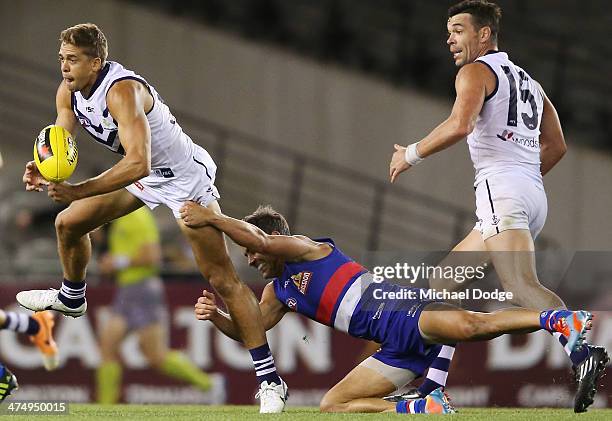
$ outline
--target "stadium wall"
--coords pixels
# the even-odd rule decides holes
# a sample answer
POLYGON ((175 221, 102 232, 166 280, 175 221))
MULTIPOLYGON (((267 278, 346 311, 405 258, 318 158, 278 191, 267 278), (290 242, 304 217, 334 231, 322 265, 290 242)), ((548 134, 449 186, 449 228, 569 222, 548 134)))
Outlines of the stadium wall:
MULTIPOLYGON (((434 99, 414 89, 398 89, 388 84, 331 66, 327 66, 280 50, 205 28, 189 20, 173 18, 119 1, 88 2, 87 7, 77 1, 31 0, 25 3, 2 0, 0 4, 0 20, 1 52, 21 55, 53 69, 56 61, 58 32, 65 27, 80 22, 91 21, 100 25, 110 40, 110 58, 134 68, 153 83, 172 107, 269 140, 336 163, 341 166, 352 167, 379 179, 386 179, 389 159, 395 142, 405 144, 419 139, 448 115, 451 100, 434 99)), ((576 146, 574 140, 580 138, 580 133, 566 133, 570 152, 559 166, 545 179, 549 197, 549 218, 543 234, 559 242, 561 247, 571 249, 612 249, 612 238, 602 224, 606 225, 612 203, 609 186, 612 179, 612 157, 576 146)), ((462 142, 403 176, 400 182, 415 190, 473 209, 472 170, 466 145, 462 142)), ((13 148, 3 142, 2 148, 13 148)), ((549 81, 541 80, 545 88, 549 81)))

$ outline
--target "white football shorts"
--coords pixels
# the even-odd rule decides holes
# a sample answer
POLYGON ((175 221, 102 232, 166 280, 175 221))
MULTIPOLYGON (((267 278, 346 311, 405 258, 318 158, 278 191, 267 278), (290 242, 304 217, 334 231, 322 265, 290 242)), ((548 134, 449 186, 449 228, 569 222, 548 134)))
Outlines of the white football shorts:
POLYGON ((194 145, 193 155, 189 161, 175 168, 153 168, 150 175, 126 187, 129 192, 140 200, 152 210, 161 204, 165 205, 171 209, 175 218, 180 218, 179 211, 185 201, 194 201, 205 206, 220 198, 220 194, 214 184, 217 167, 207 151, 198 145, 194 145))
POLYGON ((506 174, 488 177, 476 186, 476 214, 478 221, 474 228, 481 233, 483 241, 503 231, 513 229, 527 229, 531 232, 531 236, 535 240, 543 228, 546 220, 547 212, 547 198, 543 185, 527 177, 515 176, 510 177, 506 174))

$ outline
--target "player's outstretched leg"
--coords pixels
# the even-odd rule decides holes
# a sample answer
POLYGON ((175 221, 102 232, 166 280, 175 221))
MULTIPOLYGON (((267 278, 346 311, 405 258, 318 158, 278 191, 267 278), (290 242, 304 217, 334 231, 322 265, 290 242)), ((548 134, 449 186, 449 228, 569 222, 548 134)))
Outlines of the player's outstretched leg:
MULTIPOLYGON (((260 388, 256 396, 260 399, 260 413, 278 413, 283 411, 288 394, 286 383, 278 376, 274 360, 267 342, 261 314, 258 302, 250 288, 239 280, 228 254, 222 233, 214 228, 209 226, 198 228, 191 228, 184 225, 181 220, 177 220, 182 231, 190 242, 199 268, 202 274, 210 283, 224 302, 232 318, 238 327, 243 343, 251 355, 260 388)), ((207 207, 214 207, 220 211, 217 203, 213 202, 207 207)))
POLYGON ((126 190, 122 189, 103 195, 90 197, 72 202, 70 206, 58 215, 55 222, 58 244, 58 250, 64 273, 64 280, 60 290, 53 289, 24 291, 18 293, 16 297, 19 304, 32 311, 55 310, 67 316, 78 317, 86 313, 87 305, 85 297, 86 286, 85 282, 86 268, 91 256, 91 245, 89 237, 89 232, 110 221, 140 208, 143 204, 126 190))
MULTIPOLYGON (((520 306, 539 309, 548 308, 565 308, 563 301, 555 294, 541 285, 537 277, 533 252, 533 243, 531 235, 528 230, 508 230, 486 240, 486 247, 490 251, 496 270, 505 289, 515 293, 515 304, 520 306), (508 250, 518 251, 513 253, 498 252, 508 250), (523 269, 517 271, 517 266, 523 269)), ((588 406, 592 404, 599 378, 602 374, 608 357, 605 348, 588 345, 572 349, 566 337, 560 333, 552 332, 553 336, 557 339, 570 358, 578 385, 574 403, 575 412, 584 412, 588 406)))
POLYGON ((22 313, 6 312, 0 309, 0 330, 4 329, 25 334, 30 336, 30 340, 37 346, 41 353, 45 369, 49 371, 56 369, 59 363, 58 354, 58 349, 52 335, 52 331, 55 323, 53 314, 48 311, 38 312, 31 316, 22 313))
POLYGON ((18 385, 16 377, 0 362, 0 403, 6 399, 12 392, 18 389, 18 385))
MULTIPOLYGON (((490 252, 491 259, 504 289, 513 293, 513 304, 522 307, 540 310, 549 309, 565 309, 566 307, 560 297, 540 283, 537 274, 533 240, 529 230, 507 230, 489 238, 485 242, 486 249, 490 252)), ((577 366, 587 359, 589 355, 589 347, 582 347, 572 352, 564 336, 556 332, 552 335, 558 340, 570 359, 573 366, 577 366)))
POLYGON ((434 303, 426 306, 419 319, 419 329, 429 343, 450 343, 493 339, 503 334, 524 333, 532 332, 542 329, 551 332, 559 332, 565 337, 572 352, 579 349, 584 345, 586 331, 591 328, 592 314, 586 311, 550 310, 540 312, 533 310, 518 308, 513 308, 501 310, 491 313, 482 313, 467 311, 448 304, 440 303, 434 303))

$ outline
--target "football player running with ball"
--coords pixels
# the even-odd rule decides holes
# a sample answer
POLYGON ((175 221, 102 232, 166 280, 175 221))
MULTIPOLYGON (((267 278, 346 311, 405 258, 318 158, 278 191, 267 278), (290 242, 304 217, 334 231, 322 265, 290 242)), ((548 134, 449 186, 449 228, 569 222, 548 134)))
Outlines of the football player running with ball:
MULTIPOLYGON (((497 38, 502 11, 498 5, 484 0, 466 0, 449 9, 447 25, 448 37, 447 41, 453 61, 459 69, 455 80, 456 99, 450 116, 423 139, 406 147, 396 145, 390 165, 390 178, 393 183, 400 174, 416 165, 424 159, 453 145, 466 137, 475 171, 476 214, 478 221, 475 227, 453 250, 487 253, 494 266, 504 289, 513 293, 515 305, 536 309, 555 308, 564 309, 565 305, 561 298, 540 283, 536 271, 534 252, 534 240, 543 228, 547 213, 547 200, 542 179, 557 163, 566 152, 566 145, 557 112, 540 85, 523 69, 513 63, 507 53, 498 50, 497 38)), ((574 404, 575 412, 583 412, 594 400, 595 388, 608 360, 607 352, 603 347, 587 346, 575 350, 568 347, 564 336, 554 333, 570 358, 576 373, 579 385, 574 404)), ((435 365, 448 368, 450 362, 447 356, 435 365)), ((430 388, 439 386, 440 381, 428 383, 430 388)), ((436 284, 430 280, 434 288, 450 287, 436 284)))
POLYGON ((118 163, 98 176, 76 184, 45 182, 32 161, 27 164, 23 180, 28 191, 41 191, 46 184, 50 198, 71 205, 58 215, 55 224, 64 280, 60 290, 37 290, 19 292, 16 300, 24 307, 34 311, 52 309, 72 317, 79 317, 85 313, 87 306, 85 295, 86 268, 91 256, 90 232, 100 226, 146 205, 150 208, 163 204, 171 209, 182 232, 191 244, 199 269, 226 304, 241 333, 244 344, 250 351, 260 385, 261 412, 274 413, 283 411, 287 394, 287 386, 278 376, 267 342, 257 302, 252 292, 238 277, 228 256, 222 233, 211 227, 187 227, 179 217, 178 210, 184 201, 192 200, 203 206, 218 210, 219 193, 214 185, 216 166, 207 151, 195 144, 183 130, 155 89, 142 77, 118 63, 107 60, 107 43, 105 35, 96 25, 89 23, 66 28, 60 35, 59 61, 62 77, 56 96, 57 119, 55 123, 73 133, 77 123, 97 142, 123 157, 118 163))

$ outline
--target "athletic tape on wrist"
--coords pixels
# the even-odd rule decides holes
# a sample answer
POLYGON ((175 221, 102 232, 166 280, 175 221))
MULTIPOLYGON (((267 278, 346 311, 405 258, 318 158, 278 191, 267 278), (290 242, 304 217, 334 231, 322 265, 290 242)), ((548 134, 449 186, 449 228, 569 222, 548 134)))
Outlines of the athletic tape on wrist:
POLYGON ((417 146, 418 142, 414 143, 407 146, 405 154, 405 159, 408 164, 412 166, 416 165, 425 159, 420 157, 417 151, 417 146))

